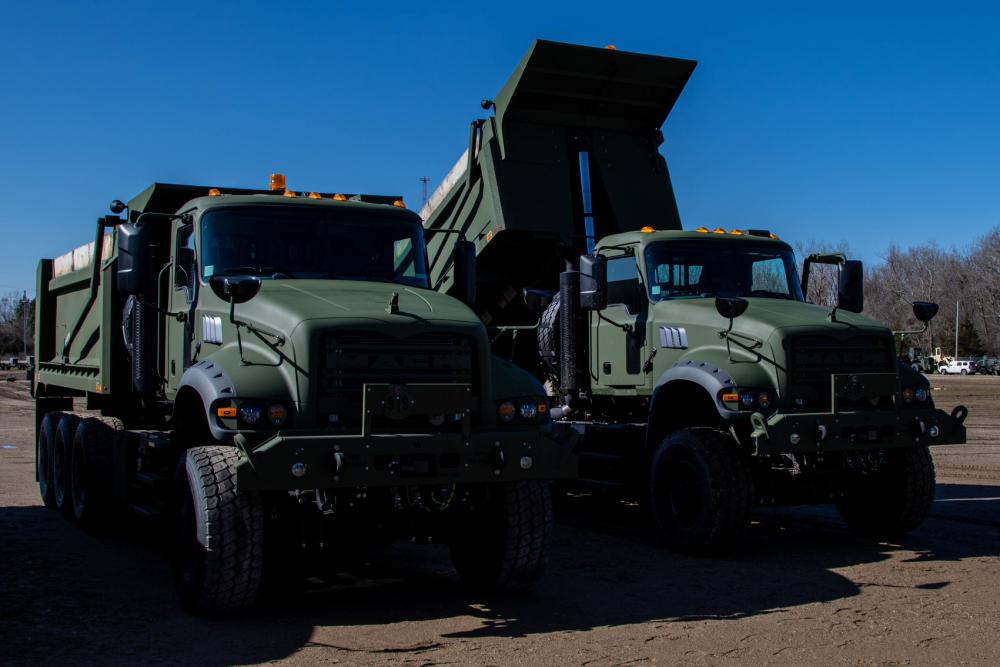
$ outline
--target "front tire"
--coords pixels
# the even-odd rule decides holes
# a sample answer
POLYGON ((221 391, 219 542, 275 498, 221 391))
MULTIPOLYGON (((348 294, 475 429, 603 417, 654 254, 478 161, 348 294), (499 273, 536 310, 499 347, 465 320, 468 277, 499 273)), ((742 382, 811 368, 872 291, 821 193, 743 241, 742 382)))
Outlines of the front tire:
POLYGON ((671 433, 660 444, 653 457, 649 482, 649 503, 656 523, 669 545, 683 550, 716 551, 737 544, 748 531, 753 503, 753 483, 749 463, 728 433, 714 428, 686 428, 671 433))
POLYGON ((498 485, 484 507, 470 516, 450 544, 453 562, 460 577, 466 585, 477 590, 495 592, 526 590, 538 581, 543 571, 547 552, 554 526, 552 503, 549 485, 539 481, 520 481, 498 485))
POLYGON ((200 614, 241 611, 251 606, 259 594, 264 557, 264 514, 261 495, 255 492, 237 493, 235 468, 240 456, 235 448, 223 446, 207 446, 190 448, 182 458, 176 476, 175 530, 172 563, 175 586, 184 610, 200 614))
POLYGON ((838 510, 850 529, 860 534, 872 537, 887 537, 904 534, 917 528, 930 512, 935 490, 935 474, 933 461, 926 445, 904 449, 888 450, 886 463, 878 472, 857 479, 842 494, 837 503, 838 510))

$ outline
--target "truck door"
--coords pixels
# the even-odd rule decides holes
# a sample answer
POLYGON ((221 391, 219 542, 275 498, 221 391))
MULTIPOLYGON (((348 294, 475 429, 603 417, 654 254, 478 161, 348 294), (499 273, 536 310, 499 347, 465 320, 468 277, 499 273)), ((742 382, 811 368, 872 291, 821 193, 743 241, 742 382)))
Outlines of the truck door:
POLYGON ((608 306, 604 310, 590 313, 591 371, 596 385, 632 388, 645 384, 645 376, 642 371, 646 332, 645 320, 646 300, 635 257, 630 255, 609 258, 607 266, 608 284, 608 306))
POLYGON ((177 317, 167 316, 165 325, 166 333, 166 350, 165 368, 167 383, 167 394, 169 398, 173 397, 185 368, 191 364, 192 326, 197 284, 197 266, 192 223, 178 226, 174 236, 173 260, 171 271, 171 284, 168 297, 168 308, 171 313, 184 313, 180 322, 177 317))

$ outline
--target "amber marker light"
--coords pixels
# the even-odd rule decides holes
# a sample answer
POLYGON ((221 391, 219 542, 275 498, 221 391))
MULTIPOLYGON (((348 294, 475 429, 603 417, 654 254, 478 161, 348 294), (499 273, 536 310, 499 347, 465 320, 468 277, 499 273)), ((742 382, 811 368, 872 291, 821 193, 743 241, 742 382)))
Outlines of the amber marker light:
POLYGON ((284 174, 276 173, 272 173, 270 176, 270 191, 284 191, 286 188, 286 178, 284 174))
POLYGON ((719 227, 713 230, 713 233, 720 234, 725 234, 726 232, 723 228, 719 227))
POLYGON ((217 188, 211 188, 208 192, 208 196, 212 197, 216 197, 221 195, 221 191, 217 188))
POLYGON ((217 416, 223 418, 237 418, 237 407, 221 407, 217 408, 217 416))
POLYGON ((311 192, 308 194, 308 198, 313 199, 322 199, 322 196, 317 192, 311 192))
POLYGON ((655 232, 654 228, 650 226, 644 226, 639 230, 643 233, 648 233, 655 232))
POLYGON ((737 229, 734 229, 730 231, 730 235, 735 235, 739 236, 744 235, 744 231, 743 233, 742 231, 737 229))
POLYGON ((393 202, 393 206, 400 208, 405 208, 405 203, 401 200, 397 200, 393 202))
POLYGON ((739 393, 726 393, 721 395, 721 400, 724 402, 739 402, 739 393))
POLYGON ((298 194, 294 191, 289 190, 285 190, 283 194, 284 197, 291 198, 296 198, 298 194))
POLYGON ((779 239, 778 235, 772 233, 768 235, 770 236, 769 237, 774 240, 779 240, 779 239))
POLYGON ((709 229, 705 227, 702 226, 695 229, 695 231, 699 233, 708 233, 709 229))
POLYGON ((338 193, 333 195, 332 199, 338 201, 346 201, 348 198, 343 194, 338 193))
POLYGON ((604 47, 606 48, 604 49, 613 51, 617 50, 617 47, 616 46, 612 44, 609 44, 604 47))

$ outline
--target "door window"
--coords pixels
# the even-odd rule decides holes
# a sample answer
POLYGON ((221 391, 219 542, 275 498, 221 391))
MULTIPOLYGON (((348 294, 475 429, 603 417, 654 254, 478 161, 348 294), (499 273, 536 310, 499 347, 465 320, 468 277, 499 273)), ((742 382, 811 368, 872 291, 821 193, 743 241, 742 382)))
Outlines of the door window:
POLYGON ((608 291, 608 305, 624 305, 630 314, 637 314, 641 311, 643 295, 639 280, 638 267, 633 256, 624 256, 607 260, 608 291))

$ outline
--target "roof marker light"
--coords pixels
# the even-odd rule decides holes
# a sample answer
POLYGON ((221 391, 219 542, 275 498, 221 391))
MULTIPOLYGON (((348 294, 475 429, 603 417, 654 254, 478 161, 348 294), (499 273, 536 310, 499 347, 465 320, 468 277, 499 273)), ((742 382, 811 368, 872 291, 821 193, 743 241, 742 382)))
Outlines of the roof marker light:
POLYGON ((332 199, 338 201, 346 201, 348 198, 343 194, 338 193, 333 195, 332 199))
POLYGON ((404 208, 406 207, 404 202, 402 201, 404 200, 397 200, 393 202, 393 206, 400 208, 404 208))
POLYGON ((286 188, 286 179, 284 174, 276 173, 272 173, 270 176, 270 191, 284 191, 286 188))
POLYGON ((696 227, 695 231, 701 233, 707 233, 710 231, 705 227, 702 226, 697 228, 696 227))
POLYGON ((649 233, 657 231, 651 226, 646 225, 648 226, 644 226, 639 230, 643 233, 649 233))
POLYGON ((308 198, 313 199, 322 199, 322 196, 317 192, 311 192, 308 194, 308 198))
POLYGON ((617 50, 617 47, 616 46, 612 44, 609 44, 604 47, 606 48, 604 49, 613 51, 617 50))
POLYGON ((725 234, 726 232, 723 228, 719 227, 718 227, 713 230, 713 233, 720 234, 725 234))
POLYGON ((778 236, 776 234, 770 233, 769 236, 771 239, 776 240, 780 240, 778 236))
POLYGON ((730 231, 731 236, 732 235, 738 235, 736 236, 744 235, 743 231, 736 229, 734 229, 730 231))
POLYGON ((294 191, 289 190, 285 190, 283 194, 284 197, 291 198, 296 198, 298 194, 294 191))
POLYGON ((216 197, 221 195, 221 191, 217 188, 210 188, 208 191, 208 196, 212 197, 216 197))

